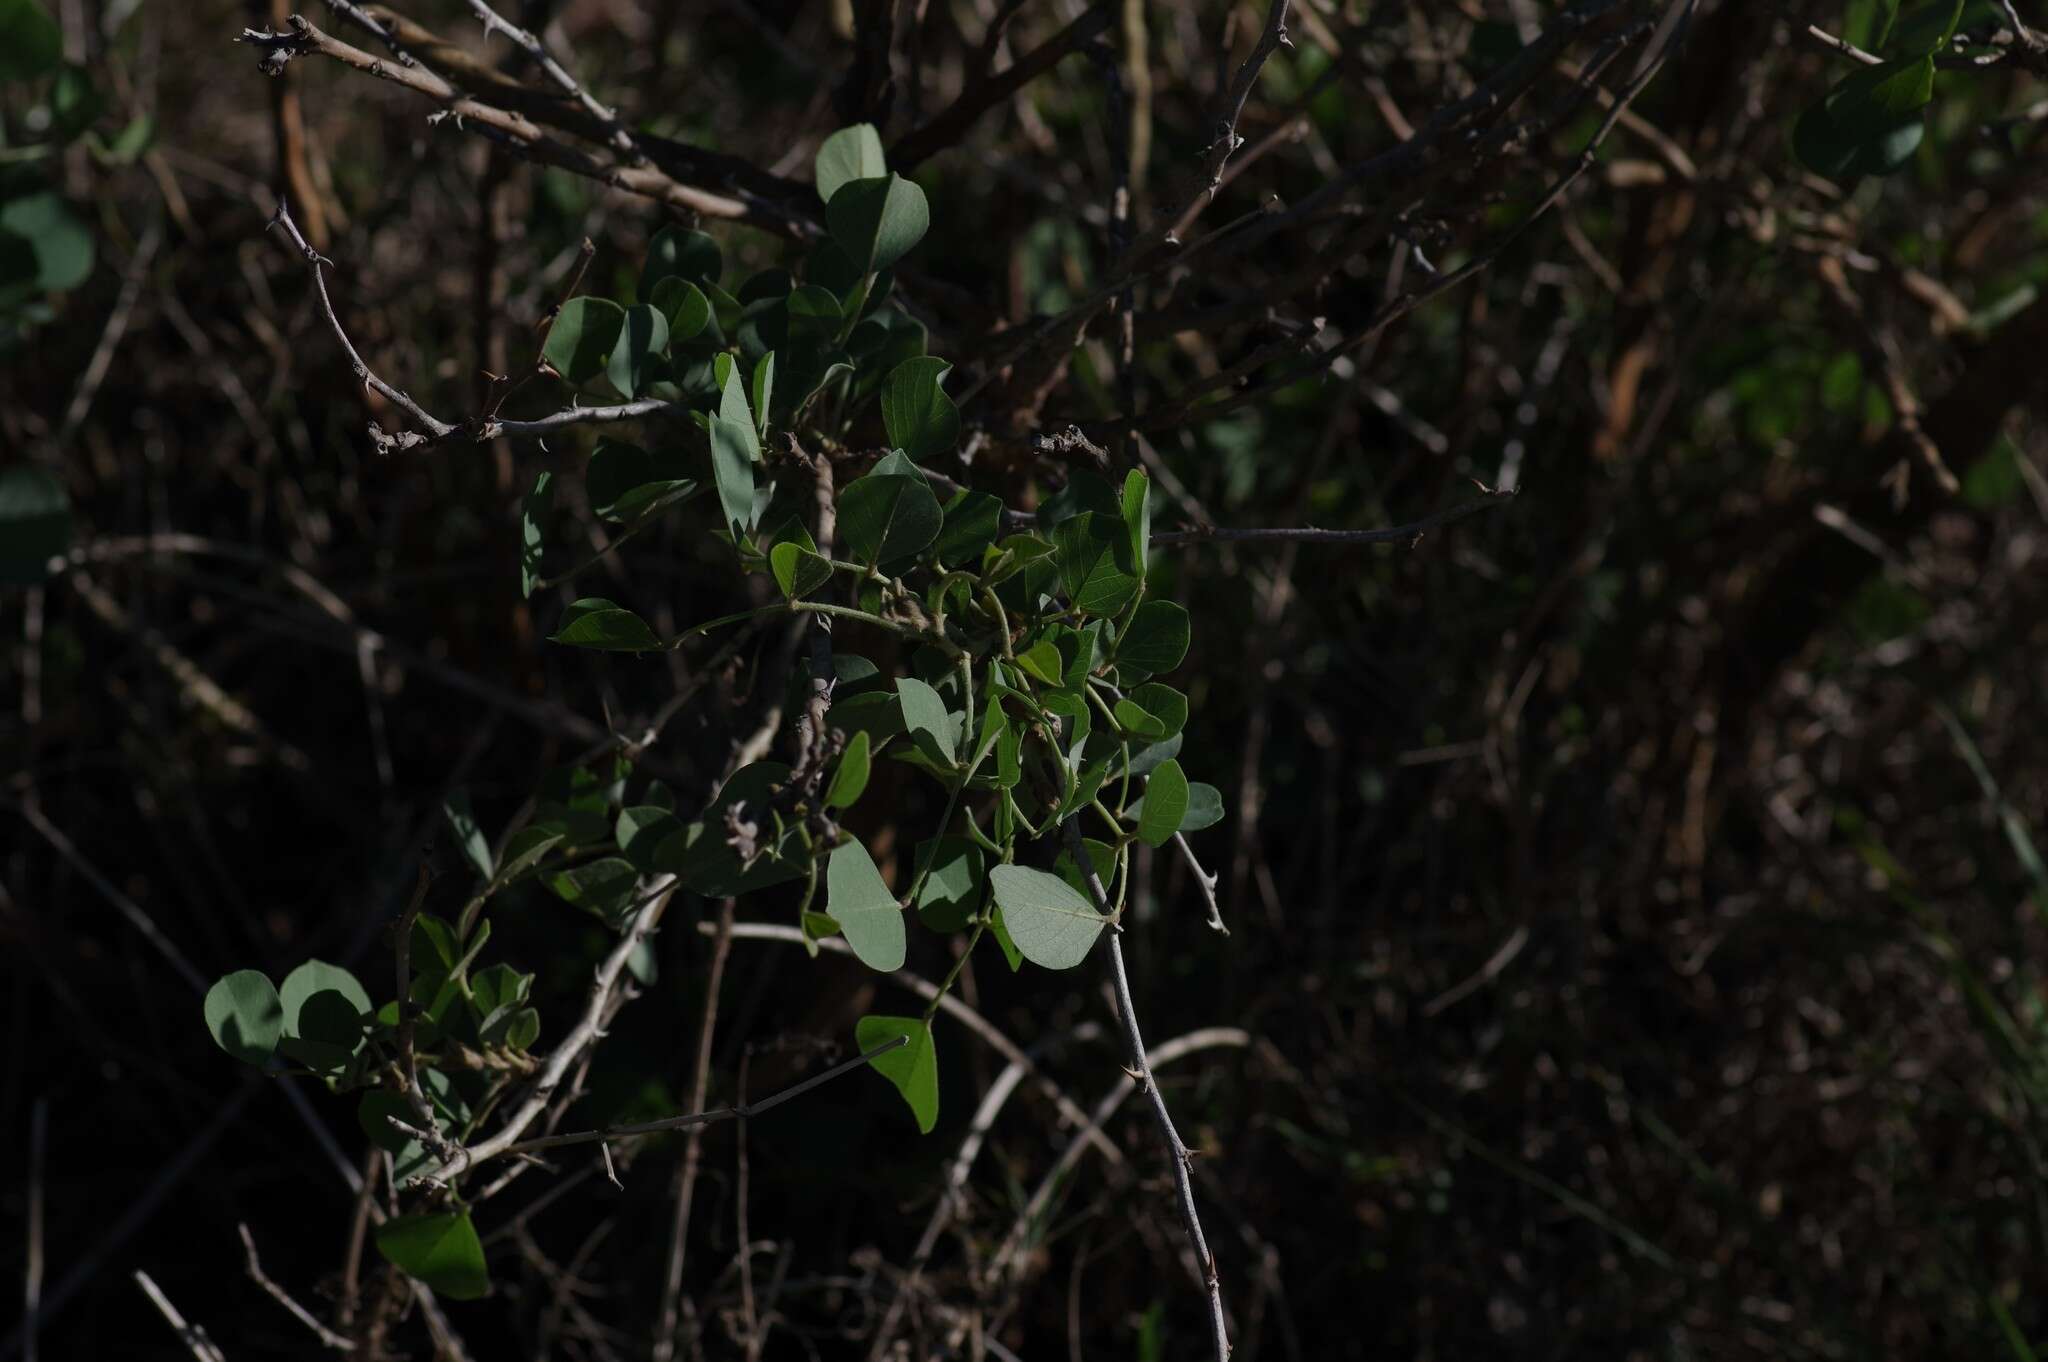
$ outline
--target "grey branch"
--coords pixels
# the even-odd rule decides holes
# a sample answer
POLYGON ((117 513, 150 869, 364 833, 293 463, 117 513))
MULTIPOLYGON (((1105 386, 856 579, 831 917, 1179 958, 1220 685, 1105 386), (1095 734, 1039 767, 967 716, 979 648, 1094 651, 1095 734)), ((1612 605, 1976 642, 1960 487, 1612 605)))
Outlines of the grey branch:
POLYGON ((1464 519, 1514 499, 1515 491, 1482 488, 1482 496, 1408 524, 1370 530, 1341 530, 1310 528, 1223 528, 1211 526, 1154 534, 1150 542, 1157 547, 1211 542, 1345 544, 1414 543, 1430 531, 1464 519))
MULTIPOLYGON (((1226 1316, 1216 1261, 1206 1242, 1192 1188, 1190 1165, 1193 1155, 1179 1135, 1152 1074, 1147 1051, 1137 1019, 1121 947, 1121 932, 1109 931, 1107 956, 1119 1021, 1127 1042, 1129 1071, 1149 1097, 1155 1121, 1171 1162, 1179 1212, 1206 1287, 1216 1362, 1227 1362, 1230 1352, 1226 1316)), ((1063 826, 1070 855, 1083 872, 1096 910, 1108 915, 1108 897, 1080 834, 1078 822, 1070 818, 1063 826)))

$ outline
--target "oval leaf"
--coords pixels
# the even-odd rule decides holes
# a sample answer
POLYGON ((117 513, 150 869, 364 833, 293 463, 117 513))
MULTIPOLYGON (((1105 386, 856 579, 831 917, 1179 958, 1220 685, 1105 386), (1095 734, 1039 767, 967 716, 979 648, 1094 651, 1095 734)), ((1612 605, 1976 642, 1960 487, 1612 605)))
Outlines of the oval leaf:
POLYGON ((1027 867, 1004 865, 991 872, 991 884, 1011 940, 1024 957, 1047 969, 1068 969, 1080 964, 1109 920, 1060 876, 1027 867))
POLYGON ((39 584, 46 578, 48 561, 69 551, 72 535, 72 515, 67 491, 57 477, 44 469, 24 463, 0 471, 0 584, 23 586, 39 584))
POLYGON ((1167 760, 1157 767, 1148 778, 1138 825, 1138 837, 1149 846, 1160 847, 1180 829, 1189 805, 1189 784, 1177 760, 1167 760))
POLYGON ((670 341, 667 316, 651 304, 643 303, 625 311, 622 330, 610 356, 607 372, 613 386, 629 398, 641 396, 650 383, 667 377, 667 365, 662 356, 670 341))
POLYGON ((943 524, 943 514, 934 495, 921 477, 871 474, 850 484, 842 495, 839 511, 839 530, 857 559, 872 566, 917 554, 936 539, 943 524))
POLYGON ((542 352, 543 359, 571 384, 579 387, 601 375, 625 324, 625 310, 606 299, 582 295, 565 302, 549 330, 542 352))
POLYGON ((814 178, 821 200, 829 205, 838 189, 849 182, 886 176, 887 170, 880 135, 873 125, 863 122, 838 130, 824 141, 814 159, 814 178))
POLYGON ((842 755, 824 799, 826 808, 847 808, 852 806, 864 791, 871 771, 871 744, 869 732, 855 732, 842 755))
POLYGON ((1117 650, 1117 664, 1149 673, 1161 673, 1173 670, 1185 657, 1190 642, 1190 616, 1184 607, 1172 601, 1154 600, 1142 603, 1134 613, 1117 650))
POLYGON ((952 450, 960 430, 959 410, 940 385, 952 367, 949 362, 931 355, 905 360, 891 372, 882 397, 883 418, 889 440, 913 462, 926 461, 952 450))
POLYGON ((659 650, 663 645, 644 621, 634 613, 602 598, 583 598, 571 604, 564 612, 561 624, 550 641, 597 650, 645 652, 659 650))
POLYGON ((852 839, 833 851, 827 867, 827 911, 838 922, 852 952, 866 965, 881 972, 902 968, 906 955, 906 934, 901 907, 887 888, 864 845, 852 839))
POLYGON ((849 180, 839 187, 828 202, 826 216, 832 238, 864 274, 886 269, 904 256, 923 237, 930 223, 926 196, 916 184, 892 173, 888 176, 849 180))
POLYGON ((660 231, 650 244, 641 275, 638 296, 642 301, 651 301, 661 280, 672 277, 696 284, 716 284, 722 271, 721 251, 715 239, 700 231, 671 227, 660 231))
POLYGON ((204 998, 205 1022, 216 1043, 228 1054, 247 1063, 261 1066, 271 1057, 284 1031, 284 1014, 278 992, 267 977, 257 970, 243 970, 226 975, 215 983, 204 998))
POLYGON ((377 1249, 384 1258, 440 1295, 457 1300, 477 1299, 488 1292, 489 1282, 481 1243, 468 1213, 443 1212, 399 1217, 389 1220, 375 1231, 377 1249))

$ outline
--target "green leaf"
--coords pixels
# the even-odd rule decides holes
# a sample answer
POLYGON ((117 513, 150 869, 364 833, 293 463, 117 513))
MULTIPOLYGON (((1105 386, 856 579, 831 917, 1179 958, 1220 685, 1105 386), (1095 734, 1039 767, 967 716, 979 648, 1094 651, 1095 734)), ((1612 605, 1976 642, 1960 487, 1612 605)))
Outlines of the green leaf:
MULTIPOLYGON (((1964 0, 1933 0, 1916 7, 1890 27, 1889 34, 1878 39, 1891 56, 1903 58, 1915 58, 1936 55, 1948 46, 1965 9, 1964 0)), ((1895 0, 1890 7, 1896 9, 1895 0)))
POLYGON ((940 565, 950 568, 975 563, 1000 534, 1002 505, 998 498, 983 492, 965 491, 953 499, 944 509, 942 527, 933 547, 933 555, 940 565))
POLYGON ((1129 533, 1120 522, 1088 511, 1060 523, 1053 532, 1061 584, 1075 608, 1087 614, 1106 616, 1115 614, 1128 604, 1141 585, 1131 558, 1129 533))
POLYGON ((1057 647, 1052 642, 1041 639, 1016 656, 1017 665, 1032 677, 1050 686, 1057 687, 1063 685, 1064 662, 1057 647))
POLYGON ((868 782, 871 769, 871 744, 869 732, 861 731, 854 734, 842 755, 824 797, 825 808, 850 808, 860 798, 868 782))
POLYGON ((998 944, 1012 973, 1018 973, 1024 961, 1022 953, 1016 946, 1008 931, 1006 922, 1000 908, 996 908, 991 915, 991 932, 998 944))
POLYGON ((1146 673, 1161 673, 1174 670, 1185 657, 1190 642, 1190 618, 1186 609, 1177 603, 1163 600, 1150 600, 1141 604, 1133 614, 1117 649, 1116 658, 1119 666, 1127 666, 1146 673))
POLYGON ((463 854, 485 880, 491 879, 494 867, 489 841, 476 821, 467 790, 458 787, 444 803, 443 812, 463 854))
POLYGON ((917 854, 919 863, 928 867, 914 904, 922 924, 936 932, 958 932, 973 920, 980 901, 985 878, 986 853, 976 843, 965 837, 943 836, 920 843, 917 854))
POLYGON ((94 235, 58 193, 43 191, 0 200, 0 236, 11 235, 25 242, 35 265, 29 279, 37 292, 61 292, 77 287, 90 275, 95 255, 94 235))
POLYGON ((1146 740, 1158 740, 1168 736, 1166 725, 1160 718, 1152 715, 1128 697, 1116 702, 1113 711, 1118 727, 1135 738, 1146 740))
POLYGON ((1010 937, 1024 957, 1047 969, 1068 969, 1082 963, 1108 919, 1059 875, 1026 867, 1005 864, 991 871, 990 881, 1010 937))
POLYGON ((534 825, 523 828, 508 838, 493 884, 503 886, 535 866, 552 850, 567 839, 560 828, 541 825, 534 825))
POLYGON ((276 1049, 284 1028, 284 1014, 278 991, 262 972, 244 969, 224 976, 208 990, 203 1007, 207 1028, 218 1046, 230 1055, 252 1065, 263 1066, 276 1049))
POLYGON ((873 125, 864 122, 840 129, 824 140, 814 159, 814 179, 821 201, 829 205, 838 189, 849 182, 886 176, 887 168, 880 135, 873 125))
POLYGON ((898 677, 896 685, 905 727, 919 748, 934 761, 950 768, 957 763, 954 725, 943 701, 929 684, 912 677, 898 677))
MULTIPOLYGON (((734 773, 702 816, 663 841, 655 852, 655 867, 676 876, 686 889, 706 897, 725 897, 769 887, 801 876, 809 863, 780 856, 773 821, 766 813, 771 794, 791 776, 788 766, 774 762, 755 762, 734 773), (731 841, 729 822, 735 817, 758 825, 757 856, 744 865, 731 841)), ((834 725, 845 727, 841 704, 833 708, 834 725)))
POLYGON ((933 493, 922 479, 908 476, 870 474, 851 483, 842 494, 839 509, 839 530, 855 558, 870 566, 915 555, 933 542, 943 526, 943 514, 933 493))
POLYGON ((815 284, 806 283, 793 289, 787 303, 789 318, 789 339, 794 343, 822 344, 837 336, 843 323, 843 311, 837 298, 830 290, 815 284))
POLYGON ((377 1228, 374 1241, 382 1257, 442 1296, 455 1300, 472 1300, 484 1296, 490 1288, 481 1241, 467 1212, 438 1212, 393 1218, 377 1228))
POLYGON ((892 370, 882 393, 883 420, 889 441, 903 451, 911 462, 922 463, 950 451, 959 437, 960 419, 957 407, 940 385, 953 366, 947 361, 930 355, 906 360, 892 370))
POLYGON ((45 581, 49 560, 69 552, 73 533, 71 506, 65 486, 52 472, 31 464, 19 463, 0 471, 0 585, 31 586, 45 581))
POLYGON ((774 545, 769 554, 772 575, 787 599, 795 600, 808 595, 830 580, 833 570, 828 560, 796 543, 787 542, 774 545))
POLYGON ((621 332, 609 360, 607 372, 613 386, 630 399, 641 396, 649 383, 667 378, 668 370, 663 354, 669 343, 668 321, 664 313, 651 304, 643 303, 626 310, 621 332))
POLYGON ((1165 843, 1180 829, 1189 806, 1189 783, 1177 760, 1166 760, 1148 776, 1136 835, 1149 846, 1157 848, 1165 843))
POLYGON ((770 350, 756 363, 752 380, 752 403, 757 431, 762 438, 766 438, 775 374, 775 354, 770 350))
POLYGON ((564 303, 549 331, 542 352, 542 358, 573 386, 582 386, 606 371, 607 362, 625 324, 625 310, 607 299, 582 295, 564 303))
POLYGON ((504 1027, 503 1042, 506 1047, 516 1052, 525 1053, 538 1041, 541 1030, 541 1020, 537 1010, 529 1007, 517 1011, 504 1027))
POLYGON ((279 991, 285 1035, 303 1035, 302 1012, 309 1000, 319 993, 334 992, 342 996, 365 1018, 375 1010, 367 992, 351 972, 344 968, 316 960, 308 960, 297 967, 286 977, 279 991))
POLYGON ((1149 480, 1143 472, 1134 469, 1127 474, 1122 495, 1122 516, 1131 537, 1132 560, 1140 577, 1144 576, 1147 570, 1151 529, 1151 505, 1149 495, 1149 480))
POLYGON ((711 418, 709 429, 711 459, 725 524, 740 534, 752 529, 756 518, 754 463, 758 446, 756 433, 750 419, 737 422, 725 416, 711 418))
POLYGON ((1221 821, 1225 813, 1220 792, 1214 786, 1199 782, 1189 782, 1187 810, 1181 821, 1179 831, 1184 834, 1203 830, 1221 821))
POLYGON ((904 256, 924 236, 930 222, 925 194, 916 184, 892 173, 887 176, 846 181, 831 197, 825 214, 832 238, 864 274, 886 269, 904 256))
POLYGON ((906 955, 907 939, 901 908, 886 886, 865 847, 857 840, 848 840, 832 852, 827 869, 827 911, 838 922, 850 948, 863 963, 881 972, 902 968, 906 955))
POLYGON ((1181 732, 1188 716, 1188 699, 1184 694, 1162 683, 1147 682, 1129 691, 1126 698, 1160 721, 1165 727, 1164 737, 1171 737, 1181 732))
POLYGON ((57 69, 62 63, 62 32, 39 0, 0 0, 0 80, 25 80, 39 78, 57 69))
POLYGON ((551 472, 544 471, 538 474, 531 490, 522 503, 520 567, 523 597, 530 598, 541 580, 544 549, 542 521, 552 508, 553 490, 551 472))
POLYGON ((635 899, 639 872, 631 862, 621 857, 603 857, 556 873, 548 878, 547 887, 564 901, 591 913, 609 925, 621 927, 623 916, 635 899))
POLYGON ((650 244, 639 283, 638 298, 652 302, 655 289, 662 280, 673 277, 690 283, 716 285, 722 271, 721 251, 715 239, 700 231, 670 227, 659 232, 650 244))
POLYGON ((597 650, 643 652, 661 650, 662 642, 638 615, 603 598, 581 598, 565 609, 561 623, 550 641, 597 650))
POLYGON ((614 842, 625 857, 644 872, 653 872, 655 851, 662 841, 681 829, 681 821, 671 809, 659 806, 641 805, 622 809, 615 824, 614 842))
POLYGON ((896 1087, 908 1104, 921 1132, 928 1134, 936 1125, 939 1103, 938 1076, 933 1038, 928 1024, 923 1019, 868 1014, 857 1023, 855 1040, 860 1053, 866 1053, 901 1036, 908 1039, 909 1043, 875 1057, 869 1064, 896 1087))
POLYGON ((702 334, 714 319, 710 301, 695 284, 685 279, 671 277, 663 279, 657 284, 648 300, 666 319, 670 347, 678 347, 702 334))

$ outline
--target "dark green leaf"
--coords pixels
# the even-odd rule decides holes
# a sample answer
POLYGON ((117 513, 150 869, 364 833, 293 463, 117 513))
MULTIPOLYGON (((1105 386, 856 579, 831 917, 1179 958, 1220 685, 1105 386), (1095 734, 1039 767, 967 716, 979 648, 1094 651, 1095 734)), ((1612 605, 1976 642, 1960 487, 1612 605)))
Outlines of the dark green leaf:
POLYGON ((1109 920, 1060 876, 1031 868, 1005 864, 991 871, 990 882, 1012 941, 1026 958, 1046 969, 1068 969, 1080 964, 1109 920))
POLYGON ((268 978, 257 970, 243 970, 226 975, 215 983, 205 997, 203 1010, 207 1028, 218 1046, 228 1054, 247 1063, 260 1066, 268 1062, 284 1031, 284 1014, 279 994, 268 978))
POLYGON ((614 828, 614 841, 623 855, 643 872, 653 872, 655 851, 663 841, 682 828, 681 820, 669 809, 648 804, 622 809, 614 828))
POLYGON ((914 463, 926 462, 951 450, 958 438, 960 421, 957 407, 941 386, 952 366, 949 362, 929 355, 905 360, 891 371, 883 392, 882 407, 884 423, 889 440, 914 463))
POLYGON ((0 585, 29 586, 45 581, 49 561, 69 551, 73 532, 70 499, 61 481, 53 473, 29 463, 19 463, 0 471, 0 585))
POLYGON ((762 356, 755 366, 752 382, 752 403, 757 431, 760 436, 766 438, 770 408, 774 386, 775 366, 775 354, 771 351, 762 356))
POLYGON ((565 833, 559 828, 536 825, 523 828, 509 837, 493 884, 502 886, 539 863, 549 852, 565 841, 565 833))
POLYGON ((910 557, 931 544, 943 526, 943 514, 934 495, 921 478, 896 475, 869 475, 850 484, 842 495, 839 510, 839 530, 855 558, 868 565, 910 557))
POLYGON ((698 285, 717 285, 722 269, 721 251, 715 239, 700 231, 670 227, 659 232, 650 244, 640 280, 638 295, 642 301, 653 301, 655 287, 664 279, 674 277, 698 285))
POLYGON ((1085 512, 1056 526, 1054 536, 1061 584, 1075 608, 1089 615, 1111 616, 1126 606, 1141 585, 1131 558, 1129 533, 1120 521, 1085 512))
POLYGON ((850 948, 863 963, 879 971, 892 971, 903 967, 907 943, 901 908, 886 886, 865 847, 858 840, 850 840, 832 851, 827 870, 827 911, 838 922, 850 948))
POLYGON ((788 300, 789 334, 790 341, 821 344, 837 336, 843 321, 843 313, 837 297, 827 288, 807 283, 792 290, 788 300))
POLYGON ((602 598, 583 598, 572 603, 564 612, 561 623, 550 641, 597 650, 642 652, 659 650, 664 646, 642 619, 636 614, 602 598))
POLYGON ((1122 495, 1122 516, 1131 537, 1132 560, 1140 577, 1144 576, 1147 569, 1151 528, 1151 504, 1149 496, 1149 481, 1144 473, 1134 469, 1127 474, 1122 495))
POLYGON ((634 901, 639 872, 630 861, 620 857, 605 857, 560 871, 547 879, 548 888, 566 902, 588 911, 609 925, 622 927, 624 915, 634 901))
POLYGON ((614 387, 629 398, 640 397, 649 383, 666 377, 668 370, 663 354, 669 343, 668 321, 664 313, 651 304, 641 303, 625 311, 622 329, 609 359, 607 373, 614 387))
POLYGON ((604 373, 613 348, 618 342, 625 323, 625 310, 607 299, 581 295, 566 302, 549 330, 543 349, 543 357, 567 382, 580 387, 604 373))
POLYGON ((710 302, 698 286, 684 278, 664 278, 655 287, 648 301, 664 316, 668 326, 669 345, 678 347, 702 334, 712 322, 713 314, 710 302))
POLYGON ((1171 687, 1157 682, 1148 682, 1132 689, 1126 697, 1165 725, 1164 738, 1178 734, 1184 726, 1188 715, 1188 700, 1185 695, 1171 687))
POLYGON ((58 194, 45 191, 22 194, 0 201, 0 235, 10 235, 27 243, 34 262, 30 285, 37 292, 62 292, 79 286, 91 273, 95 252, 93 233, 58 194))
POLYGON ((552 472, 542 471, 522 504, 520 568, 523 597, 530 597, 542 578, 542 563, 544 555, 543 521, 553 506, 552 472))
POLYGON ((1190 642, 1190 618, 1186 609, 1176 602, 1152 599, 1141 604, 1133 614, 1117 649, 1117 663, 1153 675, 1173 670, 1185 657, 1190 642))
POLYGON ((440 1295, 453 1300, 479 1299, 490 1290, 481 1242, 467 1212, 440 1212, 402 1216, 389 1220, 375 1230, 375 1242, 381 1256, 440 1295))
POLYGON ((39 0, 0 0, 0 80, 25 80, 39 78, 58 68, 62 61, 62 32, 39 0))
POLYGON ((936 1124, 939 1105, 938 1079, 933 1038, 928 1024, 923 1019, 868 1014, 857 1023, 855 1040, 859 1051, 864 1054, 901 1036, 910 1042, 873 1058, 869 1063, 898 1089, 908 1104, 921 1133, 929 1133, 936 1124))
POLYGON ((944 509, 942 528, 933 548, 933 555, 941 565, 949 568, 971 564, 977 561, 1000 533, 1002 504, 996 497, 983 492, 967 491, 955 497, 944 509))
POLYGON ((833 195, 825 212, 832 238, 864 273, 887 269, 917 244, 929 226, 928 207, 924 193, 916 184, 892 173, 884 177, 846 181, 833 195))
POLYGON ((769 555, 772 574, 786 598, 795 600, 809 595, 830 580, 833 568, 828 560, 796 543, 782 543, 774 546, 769 555))

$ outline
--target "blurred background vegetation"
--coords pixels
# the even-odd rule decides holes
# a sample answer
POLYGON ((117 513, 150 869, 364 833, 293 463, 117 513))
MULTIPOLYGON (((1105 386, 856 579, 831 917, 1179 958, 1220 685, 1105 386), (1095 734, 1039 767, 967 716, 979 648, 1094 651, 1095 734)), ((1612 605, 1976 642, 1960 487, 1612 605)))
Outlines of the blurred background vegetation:
MULTIPOLYGON (((989 438, 960 477, 1029 505, 1065 473, 1006 451, 1023 428, 1120 434, 1136 393, 1145 461, 1188 521, 1363 528, 1417 519, 1490 485, 1517 498, 1408 547, 1196 545, 1177 550, 1170 590, 1194 611, 1188 770, 1223 788, 1228 816, 1197 848, 1220 874, 1228 938, 1210 933, 1184 867, 1148 861, 1128 946, 1149 1040, 1238 1025, 1253 1044, 1192 1054, 1161 1075, 1191 1145, 1241 1358, 2031 1356, 2047 1338, 2048 1190, 2043 830, 2048 828, 2048 382, 2048 121, 2038 54, 1992 44, 2006 6, 1966 5, 1962 31, 1999 60, 1942 69, 1919 148, 1887 179, 1825 180, 1792 156, 1793 122, 1852 66, 1807 28, 1868 42, 1878 4, 1709 2, 1582 177, 1478 277, 1364 337, 1385 302, 1502 239, 1600 125, 1566 48, 1512 113, 1525 127, 1418 180, 1355 189, 1358 227, 1291 234, 1143 291, 1129 390, 1103 327, 1031 404, 1000 382, 964 416, 989 438)), ((629 294, 663 209, 514 157, 396 85, 308 58, 270 79, 234 35, 285 18, 267 3, 0 0, 0 453, 11 514, 0 709, 5 1277, 40 1282, 42 1357, 175 1356, 184 1351, 128 1275, 140 1267, 234 1359, 305 1353, 314 1341, 242 1273, 236 1222, 250 1224, 270 1275, 315 1304, 338 1290, 363 1139, 348 1104, 306 1090, 330 1152, 276 1084, 250 1083, 207 1041, 192 980, 323 957, 378 976, 419 864, 455 865, 439 810, 461 788, 494 831, 555 771, 697 686, 642 768, 704 791, 779 680, 766 638, 730 657, 600 658, 542 642, 571 594, 617 597, 668 633, 727 610, 746 587, 688 513, 603 561, 594 586, 521 599, 516 561, 520 494, 539 470, 578 468, 590 434, 377 456, 364 426, 397 417, 358 385, 270 217, 280 188, 327 257, 338 310, 371 367, 440 413, 475 410, 490 373, 520 360, 586 234, 598 244, 590 291, 629 294)), ((1043 1090, 1018 1091, 921 1282, 900 1278, 979 1096, 1003 1065, 963 1032, 942 1048, 949 1107, 921 1141, 882 1082, 839 1083, 749 1131, 752 1289, 775 1292, 766 1356, 857 1356, 890 1298, 908 1291, 911 1355, 1193 1357, 1204 1336, 1162 1165, 1135 1103, 1113 1120, 1131 1164, 1080 1161, 1000 1285, 980 1272, 1068 1138, 1043 1090)), ((1264 11, 1207 0, 1116 4, 1105 40, 1005 97, 917 167, 934 227, 901 283, 942 355, 981 375, 1019 328, 1116 277, 1112 190, 1124 152, 1142 225, 1204 148, 1219 68, 1251 47, 1264 11)), ((893 142, 986 78, 982 36, 1002 17, 1002 68, 1092 13, 1076 0, 903 6, 888 82, 855 83, 857 25, 844 0, 546 0, 512 8, 635 126, 803 182, 819 138, 863 113, 893 142)), ((1244 112, 1245 147, 1198 231, 1302 202, 1512 61, 1567 7, 1533 0, 1309 0, 1244 112)), ((607 1180, 580 1158, 481 1216, 499 1295, 448 1310, 475 1356, 644 1356, 663 1269, 677 1145, 650 1142, 607 1180)), ((890 988, 842 959, 740 940, 726 974, 711 1096, 767 1090, 890 988)), ((692 905, 590 1073, 583 1124, 685 1110, 707 952, 692 905)), ((1085 1106, 1120 1079, 1093 975, 981 974, 966 995, 1085 1106)), ((726 1356, 739 1296, 736 1151, 730 1126, 710 1135, 686 1275, 693 1346, 726 1356)), ((495 921, 510 949, 544 960, 543 1027, 567 1015, 607 934, 539 892, 495 921)), ((518 77, 517 54, 452 0, 423 0, 405 16, 518 77)), ((863 810, 878 855, 934 816, 908 782, 863 810)), ((709 226, 745 270, 789 259, 783 240, 746 223, 709 226)), ((572 495, 556 529, 597 549, 604 531, 572 495)))

